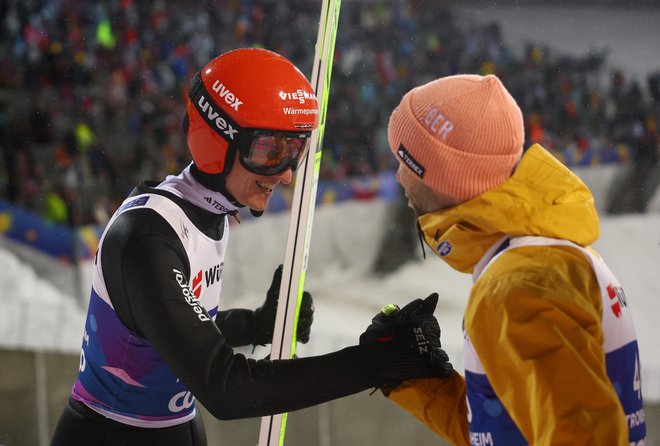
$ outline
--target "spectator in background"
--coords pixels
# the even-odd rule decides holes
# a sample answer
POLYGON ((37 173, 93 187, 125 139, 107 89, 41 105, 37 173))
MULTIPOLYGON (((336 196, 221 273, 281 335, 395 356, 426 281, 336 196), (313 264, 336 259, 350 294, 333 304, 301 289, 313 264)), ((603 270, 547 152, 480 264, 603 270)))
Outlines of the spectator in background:
MULTIPOLYGON (((192 65, 199 66, 214 55, 235 46, 262 46, 278 50, 303 68, 311 69, 313 46, 311 42, 316 33, 318 5, 310 1, 276 2, 270 0, 197 2, 177 0, 168 2, 104 1, 94 3, 48 0, 35 3, 11 2, 4 6, 5 18, 0 27, 0 86, 32 96, 40 107, 34 119, 40 123, 42 144, 35 149, 29 144, 37 171, 52 163, 54 149, 84 116, 90 130, 104 141, 117 141, 104 149, 115 168, 126 173, 115 184, 107 177, 85 178, 86 188, 121 197, 148 172, 150 177, 176 173, 190 161, 178 124, 192 65), (283 30, 295 26, 300 36, 294 40, 283 30), (138 159, 134 156, 139 150, 145 155, 138 159)), ((403 92, 432 78, 462 72, 495 73, 505 80, 527 116, 528 143, 541 142, 570 167, 631 160, 636 147, 626 137, 633 124, 619 115, 627 107, 620 92, 600 86, 606 53, 578 57, 555 54, 552 49, 531 43, 523 55, 517 55, 504 43, 500 27, 495 23, 473 27, 459 26, 452 9, 433 0, 419 0, 412 2, 379 1, 346 3, 342 10, 324 144, 333 151, 332 163, 323 167, 321 178, 348 182, 350 177, 376 174, 384 169, 392 170, 385 135, 387 118, 381 111, 391 109, 403 92)), ((22 124, 32 119, 12 103, 12 127, 22 145, 33 136, 22 124)), ((656 95, 637 100, 657 123, 660 111, 656 95)), ((82 223, 94 223, 91 200, 78 199, 85 210, 82 223)), ((14 193, 16 203, 36 209, 39 199, 27 201, 14 193)), ((615 77, 622 90, 630 83, 623 75, 615 77)), ((80 163, 90 163, 82 152, 80 163)), ((37 193, 43 189, 36 179, 37 193)))
POLYGON ((55 223, 67 226, 72 226, 71 216, 69 210, 69 205, 62 190, 61 186, 59 186, 49 188, 44 197, 44 219, 50 223, 55 223))
POLYGON ((0 195, 1 199, 5 199, 11 201, 16 201, 15 183, 14 174, 11 168, 14 163, 14 154, 13 149, 10 145, 9 134, 9 124, 5 109, 5 105, 4 101, 0 100, 0 149, 2 152, 2 158, 0 161, 0 195))

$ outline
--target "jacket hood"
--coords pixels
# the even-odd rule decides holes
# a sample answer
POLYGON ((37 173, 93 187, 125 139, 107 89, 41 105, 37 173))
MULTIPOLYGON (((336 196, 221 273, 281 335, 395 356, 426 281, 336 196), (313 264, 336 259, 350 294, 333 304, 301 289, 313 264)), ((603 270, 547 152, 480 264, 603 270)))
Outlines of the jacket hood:
POLYGON ((539 145, 535 144, 526 151, 512 176, 502 185, 454 207, 422 215, 417 219, 425 240, 432 250, 456 270, 471 273, 479 260, 496 242, 506 236, 540 236, 568 240, 585 247, 597 240, 599 233, 599 222, 592 194, 585 184, 565 166, 539 145))

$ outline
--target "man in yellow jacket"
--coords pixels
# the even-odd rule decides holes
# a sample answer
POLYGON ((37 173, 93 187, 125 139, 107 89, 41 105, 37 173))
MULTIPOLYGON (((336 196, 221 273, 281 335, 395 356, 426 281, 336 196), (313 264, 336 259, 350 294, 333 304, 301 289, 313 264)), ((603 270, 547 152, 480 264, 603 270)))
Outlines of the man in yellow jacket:
POLYGON ((602 260, 589 246, 599 237, 598 217, 590 191, 577 177, 538 144, 523 152, 524 132, 522 115, 518 105, 496 76, 459 75, 436 79, 407 93, 390 118, 387 139, 400 165, 396 176, 418 217, 419 228, 430 249, 455 269, 474 277, 464 316, 464 377, 455 372, 451 377, 406 381, 386 394, 444 438, 458 445, 645 445, 646 430, 640 379, 640 360, 634 327, 623 288, 602 260))

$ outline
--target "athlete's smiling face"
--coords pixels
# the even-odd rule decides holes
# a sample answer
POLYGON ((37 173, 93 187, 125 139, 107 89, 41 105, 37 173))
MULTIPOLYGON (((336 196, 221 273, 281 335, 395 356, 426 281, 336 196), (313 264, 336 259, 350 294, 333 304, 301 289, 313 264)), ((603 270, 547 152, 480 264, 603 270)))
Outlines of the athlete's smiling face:
POLYGON ((245 168, 239 160, 237 156, 229 173, 226 178, 226 187, 228 191, 237 201, 246 206, 257 211, 264 211, 267 207, 275 187, 279 184, 291 184, 293 173, 290 167, 280 174, 268 176, 256 174, 249 171, 245 168))

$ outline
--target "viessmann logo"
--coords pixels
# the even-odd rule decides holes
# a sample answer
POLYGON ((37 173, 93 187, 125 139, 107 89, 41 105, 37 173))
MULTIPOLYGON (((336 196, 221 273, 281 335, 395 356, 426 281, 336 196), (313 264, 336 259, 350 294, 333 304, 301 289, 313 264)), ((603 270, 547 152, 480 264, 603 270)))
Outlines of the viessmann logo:
POLYGON ((315 94, 307 92, 301 89, 296 90, 298 91, 292 92, 280 92, 279 97, 283 100, 297 100, 301 104, 305 104, 306 100, 311 99, 316 100, 315 94))

